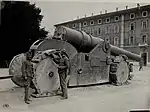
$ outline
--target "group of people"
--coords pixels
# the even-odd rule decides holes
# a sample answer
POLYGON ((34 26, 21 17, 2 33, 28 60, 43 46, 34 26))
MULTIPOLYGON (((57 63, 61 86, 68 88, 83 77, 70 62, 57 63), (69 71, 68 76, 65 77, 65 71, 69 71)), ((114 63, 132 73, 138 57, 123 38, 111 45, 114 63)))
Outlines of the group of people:
MULTIPOLYGON (((66 55, 64 50, 57 52, 50 55, 53 60, 58 66, 58 71, 60 80, 61 94, 62 98, 60 99, 67 99, 68 97, 67 86, 69 70, 69 59, 66 55)), ((33 54, 31 50, 30 50, 26 53, 25 54, 26 58, 22 64, 21 71, 22 69, 22 75, 25 80, 24 89, 25 87, 25 94, 24 99, 25 103, 30 104, 31 99, 30 98, 31 95, 29 95, 29 88, 31 87, 33 78, 34 78, 34 70, 33 66, 32 61, 33 54)), ((36 88, 34 94, 37 94, 38 93, 37 89, 36 88)))
MULTIPOLYGON (((67 56, 65 51, 64 50, 61 50, 57 51, 49 55, 58 66, 58 72, 60 80, 60 83, 61 91, 60 90, 60 88, 59 88, 57 92, 59 91, 60 92, 61 92, 61 93, 62 99, 67 99, 68 97, 67 87, 69 78, 69 74, 68 76, 70 70, 69 70, 70 68, 69 57, 67 56)), ((34 69, 31 59, 32 61, 33 55, 33 54, 31 50, 30 50, 26 53, 25 54, 26 58, 22 64, 21 70, 22 70, 23 77, 25 80, 25 94, 24 99, 25 103, 29 104, 31 100, 30 98, 29 91, 30 86, 31 88, 33 77, 34 79, 34 69)), ((140 66, 139 71, 143 69, 143 60, 141 59, 139 63, 140 66)), ((37 94, 38 93, 37 89, 36 88, 34 94, 37 94)), ((126 59, 126 57, 123 58, 126 59)))

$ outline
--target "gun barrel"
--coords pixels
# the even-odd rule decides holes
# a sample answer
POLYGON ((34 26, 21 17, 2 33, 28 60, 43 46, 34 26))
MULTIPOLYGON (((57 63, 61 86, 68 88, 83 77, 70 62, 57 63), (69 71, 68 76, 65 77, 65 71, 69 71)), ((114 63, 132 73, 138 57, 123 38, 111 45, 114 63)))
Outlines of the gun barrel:
MULTIPOLYGON (((100 38, 89 35, 86 33, 82 31, 78 31, 64 26, 59 26, 61 27, 57 27, 54 34, 55 37, 59 37, 61 35, 64 40, 65 40, 74 46, 77 50, 77 51, 82 52, 89 52, 98 44, 104 42, 104 40, 100 38)), ((111 45, 110 44, 111 48, 111 54, 115 56, 118 55, 123 54, 127 56, 128 56, 128 58, 132 60, 139 61, 141 59, 140 55, 135 54, 124 49, 111 45)))
POLYGON ((111 54, 115 56, 120 54, 124 54, 125 55, 131 60, 140 61, 141 57, 141 56, 134 53, 128 51, 124 49, 111 45, 110 44, 111 48, 111 54))

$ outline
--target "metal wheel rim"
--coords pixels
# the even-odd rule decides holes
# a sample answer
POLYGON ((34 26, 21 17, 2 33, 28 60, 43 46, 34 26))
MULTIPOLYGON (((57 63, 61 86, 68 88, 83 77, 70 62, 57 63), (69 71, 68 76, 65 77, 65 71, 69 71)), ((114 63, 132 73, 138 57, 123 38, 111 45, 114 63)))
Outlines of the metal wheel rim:
POLYGON ((125 61, 121 61, 118 66, 117 75, 117 81, 122 84, 126 82, 128 78, 128 75, 129 71, 127 63, 125 61))
POLYGON ((24 78, 23 80, 21 69, 22 63, 23 62, 25 58, 24 53, 20 53, 22 54, 19 54, 15 56, 14 56, 9 65, 9 75, 13 75, 14 76, 10 79, 17 85, 23 87, 25 82, 24 78))

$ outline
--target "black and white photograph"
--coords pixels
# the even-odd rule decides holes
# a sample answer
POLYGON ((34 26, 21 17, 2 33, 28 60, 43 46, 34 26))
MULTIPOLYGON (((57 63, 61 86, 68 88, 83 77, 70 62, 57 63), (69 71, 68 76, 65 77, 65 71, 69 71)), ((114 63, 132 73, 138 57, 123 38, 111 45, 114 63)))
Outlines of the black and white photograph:
POLYGON ((150 2, 145 0, 121 1, 87 0, 52 0, 46 1, 42 0, 26 1, 11 1, 0 1, 0 83, 0 112, 141 112, 150 112, 150 2))

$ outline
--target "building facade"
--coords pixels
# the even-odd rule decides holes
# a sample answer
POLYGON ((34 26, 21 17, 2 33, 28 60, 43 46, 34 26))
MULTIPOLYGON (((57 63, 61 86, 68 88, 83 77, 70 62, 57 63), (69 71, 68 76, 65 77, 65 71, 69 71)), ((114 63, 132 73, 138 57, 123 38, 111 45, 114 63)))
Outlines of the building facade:
POLYGON ((80 30, 84 31, 89 34, 96 37, 109 40, 110 44, 123 48, 134 53, 138 54, 142 56, 144 60, 144 63, 146 66, 147 62, 150 62, 150 5, 143 6, 139 6, 139 4, 137 4, 137 7, 129 9, 128 9, 127 5, 125 10, 118 11, 118 9, 114 12, 96 15, 75 20, 59 24, 53 25, 56 27, 63 25, 76 30, 80 30))

